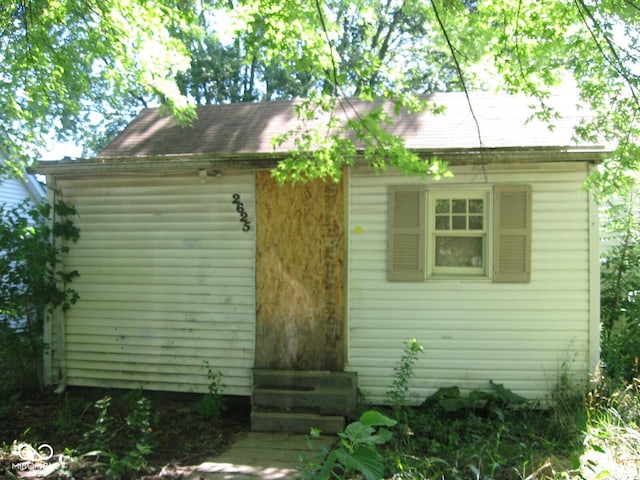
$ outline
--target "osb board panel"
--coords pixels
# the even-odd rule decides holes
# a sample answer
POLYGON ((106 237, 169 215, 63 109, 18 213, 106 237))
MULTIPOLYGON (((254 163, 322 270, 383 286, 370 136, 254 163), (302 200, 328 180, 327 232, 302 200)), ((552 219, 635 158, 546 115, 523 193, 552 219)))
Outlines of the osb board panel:
POLYGON ((280 186, 267 172, 258 172, 256 179, 256 296, 257 306, 256 329, 256 368, 343 370, 344 361, 344 198, 342 185, 317 181, 306 184, 280 186))

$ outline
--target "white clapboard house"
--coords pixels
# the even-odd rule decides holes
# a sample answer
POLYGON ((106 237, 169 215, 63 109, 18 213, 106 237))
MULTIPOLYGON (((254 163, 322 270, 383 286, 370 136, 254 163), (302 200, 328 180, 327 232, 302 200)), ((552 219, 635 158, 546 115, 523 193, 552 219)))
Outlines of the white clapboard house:
MULTIPOLYGON (((546 399, 562 375, 586 383, 599 358, 599 243, 598 210, 583 182, 608 150, 604 144, 575 142, 573 130, 584 114, 569 97, 556 96, 548 101, 561 113, 553 128, 532 117, 531 100, 521 96, 451 93, 428 98, 445 109, 445 113, 398 114, 388 131, 403 136, 406 146, 428 159, 434 156, 448 161, 455 177, 438 180, 408 176, 398 171, 375 172, 357 159, 339 183, 321 182, 279 186, 269 171, 292 147, 291 143, 275 148, 271 139, 298 126, 294 101, 202 106, 192 127, 179 127, 156 109, 144 109, 118 137, 95 158, 41 163, 40 169, 55 193, 77 208, 81 238, 64 261, 66 268, 81 272, 73 284, 81 299, 70 311, 55 318, 48 381, 65 386, 113 387, 203 393, 208 385, 205 364, 222 373, 226 394, 256 397, 261 387, 294 384, 309 391, 305 378, 323 371, 352 376, 368 402, 383 404, 406 340, 415 337, 426 349, 417 363, 410 396, 416 404, 440 387, 458 386, 464 391, 488 388, 490 380, 530 399, 546 399), (290 380, 263 377, 274 370, 290 380)), ((352 116, 372 105, 351 100, 337 115, 352 116)))

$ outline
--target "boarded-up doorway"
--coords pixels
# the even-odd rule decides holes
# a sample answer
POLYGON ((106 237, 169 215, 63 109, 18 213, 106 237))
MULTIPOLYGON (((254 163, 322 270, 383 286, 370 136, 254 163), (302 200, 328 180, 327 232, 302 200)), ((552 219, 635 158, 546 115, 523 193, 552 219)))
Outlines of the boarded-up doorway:
POLYGON ((255 367, 262 368, 341 371, 344 366, 344 198, 342 185, 317 181, 305 184, 279 186, 268 172, 259 172, 256 177, 256 286, 257 294, 255 367))

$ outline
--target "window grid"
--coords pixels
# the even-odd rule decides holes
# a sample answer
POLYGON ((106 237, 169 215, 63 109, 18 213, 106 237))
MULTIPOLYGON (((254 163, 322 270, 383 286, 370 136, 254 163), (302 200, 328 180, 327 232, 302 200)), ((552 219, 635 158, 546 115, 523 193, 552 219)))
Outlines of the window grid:
POLYGON ((487 242, 486 229, 488 221, 486 215, 488 208, 488 196, 486 192, 432 192, 429 212, 431 217, 432 233, 432 240, 429 255, 430 274, 436 276, 487 276, 486 266, 488 249, 487 242))

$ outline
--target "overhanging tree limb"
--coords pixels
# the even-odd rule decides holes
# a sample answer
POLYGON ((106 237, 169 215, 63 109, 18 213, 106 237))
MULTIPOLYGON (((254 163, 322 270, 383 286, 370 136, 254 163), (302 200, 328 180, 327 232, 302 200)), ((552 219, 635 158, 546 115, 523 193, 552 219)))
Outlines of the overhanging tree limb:
POLYGON ((583 23, 589 32, 599 52, 612 69, 624 79, 637 106, 640 110, 640 100, 638 97, 633 76, 620 57, 615 46, 607 33, 603 29, 593 13, 583 0, 574 0, 583 23), (606 50, 610 51, 610 56, 606 53, 605 49, 602 45, 600 36, 606 44, 606 50), (591 26, 587 20, 591 21, 591 26))
POLYGON ((452 43, 448 32, 443 22, 434 0, 430 0, 431 5, 440 30, 444 37, 454 63, 458 77, 466 98, 467 103, 475 125, 478 138, 481 148, 483 145, 482 135, 480 125, 471 101, 468 87, 467 86, 465 77, 455 49, 452 43))

